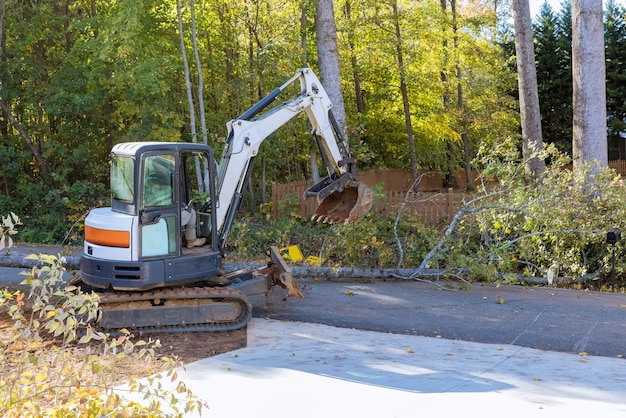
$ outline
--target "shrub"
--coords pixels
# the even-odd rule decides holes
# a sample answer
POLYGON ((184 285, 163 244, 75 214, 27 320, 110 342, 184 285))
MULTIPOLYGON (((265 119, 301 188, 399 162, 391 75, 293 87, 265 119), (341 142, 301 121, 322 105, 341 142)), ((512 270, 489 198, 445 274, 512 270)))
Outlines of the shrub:
MULTIPOLYGON (((93 329, 92 324, 98 312, 98 295, 85 293, 74 287, 65 285, 61 279, 64 270, 63 259, 47 255, 29 257, 39 261, 39 265, 28 272, 24 283, 30 287, 29 294, 5 289, 0 296, 0 308, 10 316, 14 325, 6 330, 0 340, 0 415, 5 416, 144 416, 162 415, 161 403, 167 404, 176 415, 201 409, 206 405, 191 394, 181 381, 175 393, 161 389, 158 381, 162 376, 158 374, 147 378, 145 382, 133 376, 128 386, 130 391, 142 393, 146 402, 142 404, 126 400, 113 386, 119 383, 121 369, 130 362, 152 362, 159 341, 137 341, 124 329, 115 337, 93 329)), ((175 382, 177 361, 169 358, 165 366, 165 373, 175 382)))
POLYGON ((109 193, 104 186, 95 182, 82 182, 78 181, 69 186, 65 186, 58 189, 50 189, 50 186, 42 182, 25 183, 20 185, 22 192, 13 201, 5 202, 0 198, 0 210, 5 207, 4 213, 10 211, 23 214, 21 217, 24 225, 20 235, 22 241, 44 244, 56 244, 71 245, 81 241, 83 237, 82 221, 90 208, 108 205, 109 193))
MULTIPOLYGON (((609 270, 610 252, 605 243, 606 234, 611 228, 626 228, 626 188, 621 178, 611 168, 601 169, 590 166, 577 173, 565 167, 568 159, 549 146, 543 156, 551 162, 540 182, 533 184, 525 180, 523 161, 515 160, 515 153, 493 152, 484 160, 484 184, 490 185, 464 206, 462 218, 449 238, 445 254, 439 254, 439 262, 450 268, 460 267, 480 272, 484 275, 511 273, 546 276, 549 269, 577 279, 600 278, 609 270)), ((615 248, 618 256, 622 254, 622 244, 618 243, 615 248)))
POLYGON ((249 218, 235 223, 231 234, 229 248, 238 257, 252 259, 258 258, 271 246, 283 247, 291 245, 298 245, 305 258, 310 255, 319 256, 327 266, 346 266, 366 268, 396 268, 402 258, 402 267, 412 267, 419 262, 433 244, 438 232, 424 226, 418 221, 408 218, 401 219, 397 222, 392 218, 381 218, 371 214, 350 225, 332 225, 302 220, 297 217, 284 218, 273 222, 253 222, 249 218))
POLYGON ((319 257, 330 265, 366 268, 412 268, 418 265, 428 251, 434 244, 434 240, 439 234, 436 230, 426 227, 420 222, 409 217, 397 219, 389 218, 382 218, 374 214, 370 214, 350 225, 337 225, 330 229, 319 257))

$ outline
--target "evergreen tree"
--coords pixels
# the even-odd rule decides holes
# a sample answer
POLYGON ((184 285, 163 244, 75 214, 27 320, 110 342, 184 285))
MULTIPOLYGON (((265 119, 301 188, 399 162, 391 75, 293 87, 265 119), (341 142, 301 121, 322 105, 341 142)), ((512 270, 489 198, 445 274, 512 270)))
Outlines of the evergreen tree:
POLYGON ((558 105, 558 118, 555 122, 561 126, 563 146, 562 150, 567 152, 571 155, 572 146, 571 142, 573 127, 573 115, 572 62, 572 13, 571 0, 564 0, 561 4, 561 10, 557 16, 558 20, 557 27, 558 51, 559 62, 557 72, 554 77, 559 80, 560 98, 558 105))
MULTIPOLYGON (((541 8, 536 23, 532 26, 535 38, 535 53, 537 65, 537 76, 543 135, 545 143, 555 143, 562 150, 571 150, 571 145, 571 116, 571 107, 563 105, 571 102, 571 78, 564 74, 563 65, 567 55, 563 54, 562 47, 564 43, 559 40, 559 21, 550 5, 545 1, 541 8)), ((569 64, 565 68, 571 68, 569 64)))
POLYGON ((624 7, 618 4, 613 0, 609 0, 606 6, 605 17, 605 46, 606 68, 607 115, 609 160, 626 158, 626 152, 622 135, 626 133, 626 58, 625 54, 626 48, 626 26, 624 20, 624 7))

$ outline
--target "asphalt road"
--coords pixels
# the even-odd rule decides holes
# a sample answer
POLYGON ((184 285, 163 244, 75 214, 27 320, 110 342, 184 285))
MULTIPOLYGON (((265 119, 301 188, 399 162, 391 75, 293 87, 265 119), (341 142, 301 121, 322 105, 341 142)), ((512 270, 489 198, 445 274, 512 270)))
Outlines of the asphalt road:
POLYGON ((333 326, 485 343, 508 344, 547 350, 613 357, 626 355, 626 294, 620 294, 538 287, 502 286, 474 284, 470 290, 448 291, 420 282, 395 280, 368 282, 347 282, 317 281, 299 278, 299 283, 306 293, 303 299, 283 298, 284 292, 275 292, 270 298, 270 307, 264 308, 264 297, 253 297, 254 316, 283 320, 319 323, 333 326))
MULTIPOLYGON (((508 344, 540 349, 611 357, 626 356, 626 294, 561 289, 542 287, 502 286, 475 284, 468 290, 449 291, 421 282, 397 280, 354 281, 316 280, 310 278, 297 278, 305 294, 304 298, 285 298, 285 293, 281 288, 271 293, 268 308, 262 295, 251 298, 254 307, 253 316, 282 320, 308 322, 348 328, 487 343, 508 344)), ((18 273, 28 269, 0 267, 0 286, 18 283, 25 278, 18 273)))

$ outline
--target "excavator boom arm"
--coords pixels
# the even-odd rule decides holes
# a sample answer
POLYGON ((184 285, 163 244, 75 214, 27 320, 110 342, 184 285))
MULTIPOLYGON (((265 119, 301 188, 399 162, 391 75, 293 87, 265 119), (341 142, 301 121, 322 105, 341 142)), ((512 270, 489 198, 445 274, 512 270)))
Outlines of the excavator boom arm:
MULTIPOLYGON (((316 197, 324 211, 328 211, 323 202, 329 195, 335 192, 342 193, 346 187, 360 191, 361 201, 355 201, 353 206, 359 206, 359 217, 366 213, 371 206, 373 194, 370 189, 357 182, 354 166, 354 161, 350 156, 347 142, 338 128, 331 111, 332 104, 320 81, 310 69, 304 67, 293 77, 280 87, 273 91, 239 117, 228 123, 228 136, 219 167, 217 184, 218 200, 216 209, 217 227, 220 232, 220 247, 225 246, 235 213, 239 207, 252 166, 253 161, 263 141, 282 126, 304 111, 308 117, 312 127, 312 133, 316 137, 322 158, 328 170, 328 176, 323 182, 323 187, 318 184, 307 192, 308 197, 316 197), (300 94, 266 111, 283 90, 296 81, 300 81, 301 90, 300 94)), ((323 220, 340 223, 355 221, 348 215, 331 217, 325 215, 323 220)), ((342 201, 341 197, 335 196, 334 200, 342 201)), ((347 203, 348 208, 353 203, 347 203)))

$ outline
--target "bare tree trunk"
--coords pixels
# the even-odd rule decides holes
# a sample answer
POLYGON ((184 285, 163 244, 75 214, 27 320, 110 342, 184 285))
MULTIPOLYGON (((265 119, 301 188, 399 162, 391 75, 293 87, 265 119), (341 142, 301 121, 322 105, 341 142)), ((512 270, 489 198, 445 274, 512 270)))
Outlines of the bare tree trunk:
POLYGON ((321 0, 317 2, 315 17, 315 26, 317 42, 317 49, 319 72, 320 78, 333 104, 333 113, 341 129, 345 134, 346 124, 346 117, 341 82, 341 78, 335 19, 334 20, 333 0, 321 0))
MULTIPOLYGON (((41 171, 46 177, 49 177, 49 171, 47 163, 39 149, 36 144, 31 138, 14 116, 9 106, 5 101, 0 98, 0 107, 2 110, 6 119, 8 119, 12 126, 20 133, 21 137, 25 140, 38 164, 41 171)), ((51 179, 53 185, 55 180, 51 179)))
POLYGON ((356 103, 357 113, 365 113, 365 106, 360 81, 360 77, 355 49, 355 36, 353 27, 353 23, 351 19, 351 8, 350 1, 346 0, 344 4, 344 13, 349 26, 349 36, 348 34, 351 59, 352 72, 356 103))
MULTIPOLYGON (((308 57, 307 30, 307 19, 308 3, 304 2, 302 6, 301 18, 300 22, 301 26, 301 45, 303 53, 302 58, 303 66, 306 67, 308 66, 308 62, 307 55, 308 57)), ((319 168, 317 158, 318 158, 317 153, 316 147, 312 146, 309 149, 310 161, 310 165, 313 184, 317 184, 320 180, 319 168)))
POLYGON ((536 180, 540 178, 545 170, 545 161, 538 156, 530 157, 534 152, 540 152, 543 148, 540 114, 532 30, 530 13, 529 0, 513 0, 513 8, 518 79, 520 112, 523 146, 523 158, 528 161, 526 165, 526 171, 531 179, 536 180))
POLYGON ((318 162, 317 161, 317 152, 315 148, 311 146, 310 150, 311 170, 313 184, 316 184, 320 182, 321 178, 320 178, 318 162))
POLYGON ((204 83, 198 47, 196 26, 195 9, 194 0, 190 0, 191 25, 192 29, 192 33, 191 37, 198 79, 198 103, 200 119, 200 125, 202 133, 202 141, 206 146, 208 143, 205 115, 204 101, 203 96, 204 83))
POLYGON ((413 189, 419 189, 419 173, 415 148, 414 133, 412 125, 408 93, 406 83, 406 76, 403 61, 403 57, 402 40, 400 28, 397 1, 394 0, 393 6, 396 41, 396 50, 400 80, 400 87, 403 103, 407 137, 409 148, 413 185, 413 189))
POLYGON ((302 60, 302 67, 308 67, 308 55, 307 32, 307 13, 308 9, 307 7, 307 3, 303 3, 301 6, 301 13, 300 22, 301 38, 302 60))
POLYGON ((604 32, 602 4, 601 0, 572 0, 572 61, 573 83, 573 161, 574 170, 580 170, 586 162, 595 162, 605 168, 608 164, 605 73, 604 32))
POLYGON ((464 169, 466 181, 466 188, 468 191, 472 191, 476 190, 476 188, 473 176, 471 162, 471 155, 472 145, 466 131, 462 131, 462 137, 464 152, 464 169))
MULTIPOLYGON (((183 62, 188 103, 190 114, 190 129, 193 143, 197 143, 197 136, 195 118, 195 109, 191 87, 190 74, 185 45, 182 18, 182 13, 180 4, 180 0, 176 0, 176 5, 181 52, 183 62)), ((205 192, 203 185, 204 185, 201 168, 197 162, 195 165, 197 182, 202 191, 205 192)))
POLYGON ((266 197, 267 190, 266 185, 266 161, 264 157, 262 160, 261 186, 261 203, 266 203, 267 200, 266 197))
MULTIPOLYGON (((472 175, 471 160, 471 150, 472 148, 464 122, 461 127, 461 135, 463 147, 463 153, 464 167, 466 182, 466 189, 471 191, 475 190, 474 180, 472 175)), ((461 82, 462 76, 461 66, 457 58, 456 67, 457 89, 457 106, 460 112, 461 117, 465 120, 465 113, 463 87, 461 82)), ((456 0, 451 0, 451 9, 453 20, 454 48, 458 51, 458 28, 457 21, 456 0)))
MULTIPOLYGON (((7 7, 5 0, 0 0, 0 48, 1 54, 0 61, 4 67, 7 60, 5 25, 5 19, 7 7)), ((6 117, 0 120, 0 138, 8 138, 9 125, 6 117)), ((9 180, 7 174, 2 173, 4 192, 6 196, 10 196, 9 180)), ((0 75, 0 83, 5 86, 5 74, 0 75)), ((1 141, 0 146, 9 146, 7 142, 1 141)))
POLYGON ((192 142, 197 143, 197 137, 195 119, 195 112, 192 92, 191 88, 190 73, 185 46, 183 26, 182 21, 182 12, 180 2, 180 0, 176 1, 179 35, 180 45, 185 77, 185 83, 190 114, 190 129, 192 138, 192 142))
MULTIPOLYGON (((197 74, 198 80, 198 110, 200 118, 200 127, 202 134, 202 140, 203 144, 208 145, 208 137, 206 124, 204 98, 204 81, 199 53, 197 38, 195 10, 195 4, 194 0, 189 0, 190 8, 192 32, 191 37, 197 74)), ((202 163, 196 155, 195 160, 196 172, 198 176, 198 181, 199 190, 203 193, 209 193, 209 161, 203 161, 202 163)))
POLYGON ((6 13, 7 9, 6 0, 0 0, 0 49, 2 53, 2 62, 6 61, 6 42, 5 25, 5 21, 6 13))
MULTIPOLYGON (((449 71, 450 60, 448 44, 448 39, 446 33, 448 29, 444 26, 442 31, 443 41, 443 63, 439 72, 439 76, 441 79, 441 83, 443 86, 443 93, 441 99, 443 106, 444 112, 448 112, 450 109, 450 105, 452 93, 450 86, 450 76, 449 71)), ((455 160, 454 155, 454 145, 449 138, 445 138, 447 161, 445 168, 445 187, 457 187, 455 176, 451 174, 452 171, 451 162, 455 160)), ((439 5, 445 21, 447 24, 447 14, 448 0, 440 0, 439 5)), ((453 25, 454 23, 454 13, 453 15, 453 25)))

